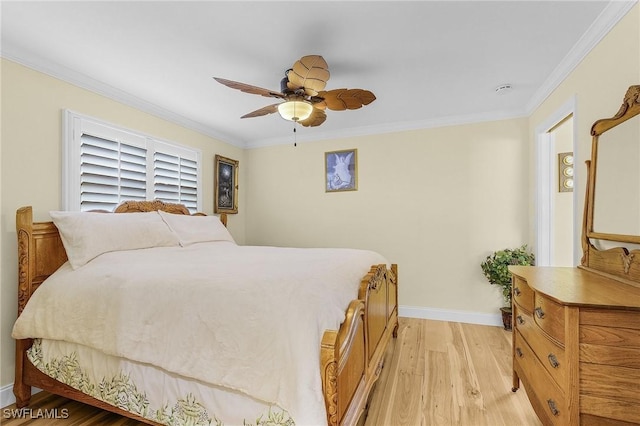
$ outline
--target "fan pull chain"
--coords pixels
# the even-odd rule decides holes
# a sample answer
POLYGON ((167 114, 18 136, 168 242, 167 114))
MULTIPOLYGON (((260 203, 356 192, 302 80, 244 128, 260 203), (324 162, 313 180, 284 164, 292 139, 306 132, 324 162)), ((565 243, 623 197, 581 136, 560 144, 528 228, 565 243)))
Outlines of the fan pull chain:
POLYGON ((294 136, 294 147, 298 146, 297 145, 297 127, 296 129, 297 123, 294 122, 294 126, 293 130, 294 136))

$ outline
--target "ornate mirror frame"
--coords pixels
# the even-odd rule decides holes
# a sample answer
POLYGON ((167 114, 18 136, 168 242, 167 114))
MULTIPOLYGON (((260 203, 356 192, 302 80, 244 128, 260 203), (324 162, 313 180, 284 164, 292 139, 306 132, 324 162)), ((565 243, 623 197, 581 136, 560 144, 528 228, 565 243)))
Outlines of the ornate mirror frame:
POLYGON ((612 117, 596 121, 591 128, 592 144, 591 161, 586 161, 587 167, 587 184, 584 215, 583 220, 582 245, 583 253, 580 268, 610 276, 636 286, 640 286, 640 249, 630 250, 626 247, 617 247, 606 249, 599 249, 594 245, 592 240, 602 240, 623 243, 640 244, 640 235, 613 234, 594 231, 594 206, 596 186, 599 138, 606 132, 640 114, 640 85, 633 85, 627 91, 623 102, 618 112, 612 117))

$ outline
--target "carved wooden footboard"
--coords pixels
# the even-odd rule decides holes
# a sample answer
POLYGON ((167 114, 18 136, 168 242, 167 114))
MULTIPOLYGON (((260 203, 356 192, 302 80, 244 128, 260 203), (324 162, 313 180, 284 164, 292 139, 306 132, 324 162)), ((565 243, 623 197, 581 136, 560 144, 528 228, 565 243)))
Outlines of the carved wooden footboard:
MULTIPOLYGON (((397 332, 398 321, 397 298, 397 267, 394 263, 389 269, 385 264, 373 266, 361 282, 358 298, 350 303, 344 321, 339 330, 327 330, 323 336, 321 348, 321 374, 329 425, 355 425, 366 408, 368 397, 381 371, 385 350, 390 340, 397 332)), ((43 281, 68 260, 57 229, 52 222, 33 223, 31 207, 23 207, 17 211, 16 220, 18 243, 18 316, 22 312, 29 299, 43 281)), ((27 358, 27 351, 32 345, 32 339, 16 341, 16 366, 14 388, 17 407, 22 408, 29 404, 32 386, 150 424, 154 423, 93 398, 47 376, 36 368, 27 358)), ((166 205, 160 202, 129 203, 124 211, 175 210, 175 205, 166 205)))
POLYGON ((397 265, 393 264, 389 270, 384 264, 373 266, 361 282, 358 299, 351 302, 347 311, 346 318, 338 331, 328 330, 323 337, 321 351, 321 366, 324 394, 329 425, 355 425, 366 408, 368 397, 383 367, 385 350, 391 338, 396 336, 398 324, 397 305, 397 265))

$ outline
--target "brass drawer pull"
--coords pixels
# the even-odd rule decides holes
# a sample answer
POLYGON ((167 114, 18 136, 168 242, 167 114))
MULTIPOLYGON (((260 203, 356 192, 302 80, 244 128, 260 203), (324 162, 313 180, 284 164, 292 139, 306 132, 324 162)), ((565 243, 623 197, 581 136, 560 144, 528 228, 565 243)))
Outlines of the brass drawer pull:
POLYGON ((559 363, 556 356, 552 353, 551 352, 548 356, 548 360, 550 364, 554 369, 559 367, 560 364, 559 363))
POLYGON ((523 353, 521 349, 518 346, 515 350, 517 356, 521 358, 523 357, 523 353))
POLYGON ((552 399, 548 399, 547 401, 549 408, 551 412, 554 416, 558 416, 560 413, 556 406, 556 404, 554 400, 552 399))
POLYGON ((558 358, 553 354, 549 354, 549 356, 547 356, 548 361, 549 359, 549 365, 550 363, 553 368, 557 368, 560 367, 560 363, 558 362, 558 358))
POLYGON ((518 287, 514 287, 514 293, 516 296, 520 296, 521 295, 521 291, 518 287))
POLYGON ((538 318, 543 319, 545 315, 545 314, 541 307, 536 307, 534 311, 538 318))
POLYGON ((522 325, 526 322, 525 321, 521 315, 518 315, 516 318, 518 324, 522 325))

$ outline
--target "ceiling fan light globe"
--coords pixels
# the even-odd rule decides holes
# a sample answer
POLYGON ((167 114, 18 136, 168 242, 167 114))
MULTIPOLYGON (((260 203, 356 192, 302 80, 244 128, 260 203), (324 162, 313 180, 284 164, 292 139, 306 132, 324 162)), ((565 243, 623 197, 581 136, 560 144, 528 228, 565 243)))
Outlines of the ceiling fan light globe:
POLYGON ((313 111, 313 106, 309 102, 301 101, 288 101, 278 105, 278 111, 282 118, 286 120, 293 121, 302 121, 306 119, 310 116, 313 111))

